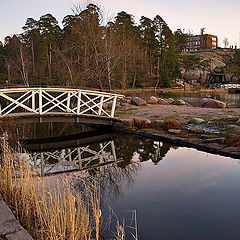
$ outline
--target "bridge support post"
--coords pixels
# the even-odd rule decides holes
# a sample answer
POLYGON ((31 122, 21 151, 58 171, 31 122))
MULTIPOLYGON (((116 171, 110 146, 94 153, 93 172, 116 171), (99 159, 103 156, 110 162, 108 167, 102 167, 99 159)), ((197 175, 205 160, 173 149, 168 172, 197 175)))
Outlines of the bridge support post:
POLYGON ((71 96, 71 92, 68 92, 68 93, 67 97, 68 95, 67 100, 67 111, 70 112, 70 104, 71 96))
POLYGON ((101 115, 103 104, 104 96, 102 96, 100 102, 98 114, 100 117, 101 115))
POLYGON ((111 116, 113 119, 114 115, 116 105, 117 97, 117 96, 114 96, 112 107, 111 112, 111 116))
POLYGON ((35 93, 36 92, 32 91, 32 108, 35 112, 36 107, 35 109, 35 93))
POLYGON ((40 88, 39 93, 39 114, 42 115, 42 91, 40 88))
POLYGON ((77 115, 81 114, 80 113, 81 97, 81 93, 79 90, 78 94, 77 105, 77 115))

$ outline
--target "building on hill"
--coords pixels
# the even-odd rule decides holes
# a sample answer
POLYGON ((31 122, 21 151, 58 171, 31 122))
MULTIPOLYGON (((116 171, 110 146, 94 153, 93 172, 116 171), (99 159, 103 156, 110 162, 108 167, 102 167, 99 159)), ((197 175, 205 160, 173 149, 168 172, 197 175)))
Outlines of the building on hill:
POLYGON ((200 35, 188 35, 187 38, 187 43, 186 50, 189 51, 194 51, 204 49, 216 49, 218 45, 218 39, 216 35, 204 34, 200 35))

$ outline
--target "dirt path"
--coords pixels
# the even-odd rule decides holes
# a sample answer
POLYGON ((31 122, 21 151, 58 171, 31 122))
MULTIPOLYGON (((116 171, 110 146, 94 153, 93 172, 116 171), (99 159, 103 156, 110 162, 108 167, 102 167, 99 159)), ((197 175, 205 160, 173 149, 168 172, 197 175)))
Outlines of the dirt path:
POLYGON ((200 117, 204 119, 213 119, 227 117, 227 118, 231 116, 235 118, 239 117, 240 119, 240 108, 213 109, 209 108, 193 107, 186 106, 166 105, 146 105, 148 106, 136 107, 132 108, 123 110, 125 112, 123 116, 121 116, 121 119, 129 119, 134 117, 146 119, 162 119, 167 117, 176 119, 180 121, 180 122, 184 122, 188 120, 190 118, 196 117, 200 117))

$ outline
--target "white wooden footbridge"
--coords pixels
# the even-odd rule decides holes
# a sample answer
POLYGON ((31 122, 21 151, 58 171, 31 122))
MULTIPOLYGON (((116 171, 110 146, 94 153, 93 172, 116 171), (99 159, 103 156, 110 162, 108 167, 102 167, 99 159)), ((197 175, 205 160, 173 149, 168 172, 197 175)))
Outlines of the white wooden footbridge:
POLYGON ((11 88, 9 89, 0 89, 0 118, 16 118, 25 120, 30 119, 37 118, 41 121, 50 121, 48 120, 61 121, 64 116, 64 118, 68 117, 74 121, 91 123, 108 124, 114 119, 114 116, 117 100, 124 97, 121 95, 103 92, 76 89, 58 88, 11 88), (107 105, 112 107, 106 107, 107 105))

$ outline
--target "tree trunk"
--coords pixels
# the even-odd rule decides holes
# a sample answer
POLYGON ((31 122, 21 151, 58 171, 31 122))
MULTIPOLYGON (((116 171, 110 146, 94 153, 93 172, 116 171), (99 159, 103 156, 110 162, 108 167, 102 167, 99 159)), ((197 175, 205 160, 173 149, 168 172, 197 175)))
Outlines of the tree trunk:
POLYGON ((160 82, 160 60, 158 56, 157 61, 157 68, 158 80, 156 84, 155 89, 156 90, 160 82))
POLYGON ((35 58, 34 47, 34 43, 32 38, 31 40, 31 44, 32 58, 32 68, 34 74, 35 72, 35 58))
POLYGON ((127 64, 126 57, 125 55, 123 63, 122 76, 122 88, 125 89, 126 87, 126 76, 127 72, 126 74, 127 64))
POLYGON ((11 81, 11 72, 10 63, 7 63, 6 65, 7 69, 8 83, 9 85, 11 81))

